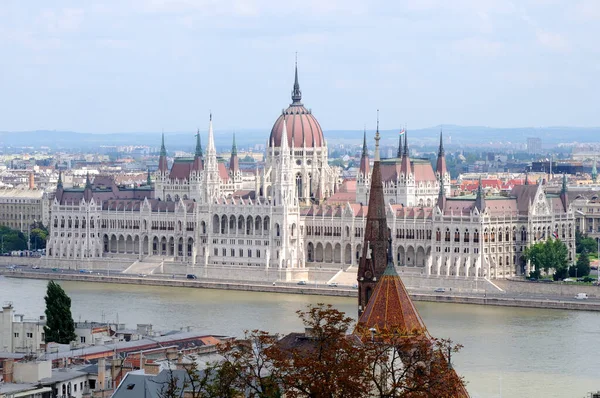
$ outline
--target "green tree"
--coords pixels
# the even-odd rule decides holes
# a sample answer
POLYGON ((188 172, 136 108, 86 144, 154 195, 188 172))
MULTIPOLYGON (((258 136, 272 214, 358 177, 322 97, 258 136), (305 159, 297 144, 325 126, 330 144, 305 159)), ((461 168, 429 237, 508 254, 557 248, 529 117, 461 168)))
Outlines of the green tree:
POLYGON ((52 280, 48 282, 47 291, 45 298, 46 308, 45 312, 46 318, 46 326, 44 326, 45 339, 46 343, 50 342, 54 342, 62 344, 67 344, 76 339, 75 327, 71 312, 71 299, 60 286, 52 280))
POLYGON ((576 277, 583 277, 589 275, 590 271, 590 262, 588 253, 584 250, 579 256, 575 267, 576 269, 576 277))
POLYGON ((4 253, 16 250, 27 250, 27 240, 24 234, 17 230, 15 230, 5 226, 0 226, 0 251, 4 253))
POLYGON ((587 234, 583 234, 576 230, 576 252, 581 254, 584 250, 588 253, 596 253, 598 245, 595 239, 587 236, 587 234))
POLYGON ((48 236, 48 231, 43 227, 41 228, 35 228, 30 231, 30 242, 32 250, 39 249, 43 249, 46 247, 46 243, 48 236))
POLYGON ((563 242, 557 239, 550 239, 543 242, 539 242, 525 249, 523 257, 527 260, 530 261, 533 266, 535 271, 531 272, 538 275, 542 269, 547 275, 550 270, 554 270, 554 274, 555 278, 565 278, 568 272, 568 248, 563 242))

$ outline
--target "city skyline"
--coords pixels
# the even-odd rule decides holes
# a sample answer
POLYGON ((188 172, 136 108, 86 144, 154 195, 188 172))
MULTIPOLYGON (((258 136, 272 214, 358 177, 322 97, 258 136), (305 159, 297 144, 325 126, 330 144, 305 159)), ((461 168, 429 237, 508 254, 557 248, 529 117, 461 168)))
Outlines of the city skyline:
POLYGON ((211 109, 221 130, 269 129, 281 111, 290 102, 295 52, 298 56, 303 102, 316 113, 324 130, 374 128, 374 109, 381 109, 381 129, 392 129, 407 124, 410 130, 445 124, 503 127, 576 126, 593 127, 598 125, 593 98, 600 88, 597 76, 599 55, 592 40, 599 35, 600 5, 591 1, 568 2, 531 0, 517 5, 511 2, 466 0, 449 5, 437 0, 414 3, 315 2, 290 5, 257 0, 222 2, 166 1, 141 2, 132 0, 82 6, 74 2, 27 3, 8 2, 0 11, 0 50, 5 60, 1 82, 5 94, 0 102, 4 111, 0 131, 59 130, 100 133, 136 131, 190 131, 203 126, 211 109))

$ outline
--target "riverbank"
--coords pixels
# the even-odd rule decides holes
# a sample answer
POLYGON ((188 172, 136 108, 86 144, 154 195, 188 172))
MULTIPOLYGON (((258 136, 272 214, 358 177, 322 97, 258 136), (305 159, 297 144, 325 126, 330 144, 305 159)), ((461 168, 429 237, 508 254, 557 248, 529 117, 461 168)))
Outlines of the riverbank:
MULTIPOLYGON (((114 283, 130 285, 163 286, 244 291, 342 297, 357 297, 357 290, 353 288, 324 286, 326 287, 278 283, 273 284, 247 283, 227 281, 188 280, 174 279, 164 277, 120 275, 103 275, 80 273, 81 274, 53 272, 48 273, 7 270, 0 270, 0 275, 12 278, 20 278, 105 283, 114 283)), ((558 297, 552 298, 528 297, 520 297, 509 293, 500 295, 474 294, 427 293, 409 292, 412 299, 416 301, 421 301, 441 303, 468 304, 529 308, 536 308, 591 311, 600 311, 600 301, 592 300, 576 300, 558 297)))

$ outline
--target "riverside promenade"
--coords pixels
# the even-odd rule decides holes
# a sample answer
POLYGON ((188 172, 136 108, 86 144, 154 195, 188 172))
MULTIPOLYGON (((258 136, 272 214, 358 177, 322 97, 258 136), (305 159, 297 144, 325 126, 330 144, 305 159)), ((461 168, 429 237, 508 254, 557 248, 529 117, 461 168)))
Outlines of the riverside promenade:
MULTIPOLYGON (((190 279, 180 276, 158 275, 142 276, 117 273, 112 274, 54 271, 46 269, 35 269, 17 268, 15 269, 0 269, 0 275, 12 278, 20 278, 75 281, 93 283, 117 283, 121 284, 213 289, 312 295, 346 297, 357 297, 357 289, 349 286, 333 286, 325 284, 314 284, 300 285, 294 282, 259 282, 216 280, 190 279)), ((586 300, 577 300, 573 296, 544 293, 528 293, 522 284, 519 292, 503 291, 482 292, 478 291, 474 292, 454 291, 435 292, 428 289, 408 288, 412 300, 442 303, 469 304, 529 308, 537 308, 590 311, 600 311, 600 299, 591 296, 586 300)), ((508 286, 506 282, 502 286, 508 286)))

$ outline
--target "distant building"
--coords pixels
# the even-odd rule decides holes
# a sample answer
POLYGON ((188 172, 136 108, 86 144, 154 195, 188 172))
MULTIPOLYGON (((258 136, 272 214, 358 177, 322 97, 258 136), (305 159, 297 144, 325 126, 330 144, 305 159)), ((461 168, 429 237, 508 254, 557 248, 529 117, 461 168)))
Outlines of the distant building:
POLYGON ((542 153, 542 142, 541 138, 535 137, 530 137, 528 138, 527 139, 527 152, 530 154, 538 154, 542 153))
POLYGON ((0 189, 0 224, 20 231, 27 234, 32 224, 36 222, 41 222, 47 226, 50 218, 49 212, 50 208, 50 204, 44 191, 40 190, 0 189))
POLYGON ((38 353, 44 348, 45 340, 44 327, 46 323, 44 316, 40 316, 39 319, 27 320, 20 314, 15 314, 12 304, 8 303, 3 306, 0 315, 0 351, 12 353, 38 353))

